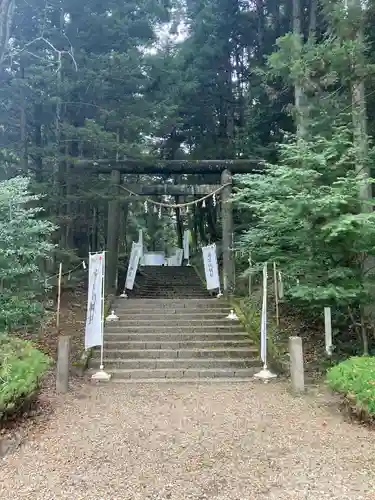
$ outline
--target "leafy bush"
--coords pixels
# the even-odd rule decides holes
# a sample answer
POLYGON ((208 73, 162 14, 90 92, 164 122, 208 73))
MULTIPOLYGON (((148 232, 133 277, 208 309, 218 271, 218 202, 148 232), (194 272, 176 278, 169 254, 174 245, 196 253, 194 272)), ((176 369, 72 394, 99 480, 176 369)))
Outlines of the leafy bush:
POLYGON ((43 312, 38 296, 44 289, 45 282, 43 273, 44 261, 51 258, 54 246, 49 241, 54 225, 41 217, 42 208, 37 204, 41 197, 28 193, 29 179, 22 177, 17 177, 0 183, 0 331, 10 331, 25 326, 37 323, 40 319, 43 312))
POLYGON ((5 335, 0 336, 0 421, 8 416, 16 414, 18 410, 22 408, 25 401, 36 393, 38 389, 41 377, 46 373, 50 363, 50 359, 44 354, 33 346, 31 342, 5 335))
POLYGON ((352 357, 336 365, 329 370, 327 374, 327 382, 331 389, 345 396, 352 410, 363 419, 375 418, 375 357, 367 357, 352 357))

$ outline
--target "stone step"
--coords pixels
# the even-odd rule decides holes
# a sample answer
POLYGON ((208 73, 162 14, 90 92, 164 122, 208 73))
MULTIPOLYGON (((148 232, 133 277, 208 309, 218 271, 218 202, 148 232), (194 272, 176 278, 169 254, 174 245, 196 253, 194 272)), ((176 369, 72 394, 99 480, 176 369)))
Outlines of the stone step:
POLYGON ((188 315, 181 317, 176 317, 176 315, 166 315, 161 318, 147 315, 147 317, 143 317, 137 318, 127 317, 115 322, 108 322, 106 326, 108 328, 115 326, 121 328, 145 327, 149 328, 151 324, 157 328, 163 326, 177 326, 178 328, 182 328, 186 326, 205 325, 209 326, 216 325, 234 326, 240 323, 231 321, 220 315, 213 317, 202 316, 201 318, 194 317, 192 318, 188 315))
POLYGON ((194 294, 197 295, 197 298, 201 297, 205 298, 209 297, 209 293, 205 290, 195 285, 184 284, 172 286, 173 285, 163 285, 165 286, 159 285, 151 286, 149 287, 145 285, 139 285, 136 289, 136 293, 150 293, 153 297, 157 298, 157 294, 161 293, 182 294, 175 297, 178 298, 186 298, 184 293, 189 293, 193 295, 194 300, 194 294))
MULTIPOLYGON (((122 378, 113 378, 110 382, 117 384, 135 384, 139 385, 150 384, 160 384, 164 385, 168 384, 172 386, 181 385, 197 385, 222 384, 226 386, 228 383, 235 384, 246 384, 253 383, 252 376, 248 376, 243 378, 239 377, 227 377, 205 378, 190 378, 186 377, 182 378, 148 378, 144 379, 140 378, 130 378, 126 379, 122 378)), ((255 373, 258 371, 260 370, 256 370, 255 373)))
MULTIPOLYGON (((177 369, 183 370, 188 369, 195 369, 199 371, 203 369, 227 369, 248 368, 252 366, 258 366, 259 362, 256 358, 171 358, 158 358, 154 359, 148 358, 125 359, 104 357, 104 364, 109 372, 112 368, 131 369, 129 370, 144 369, 149 370, 158 369, 162 370, 177 369)), ((100 359, 91 358, 90 363, 91 367, 99 368, 100 363, 100 359)))
POLYGON ((126 299, 119 298, 116 302, 117 305, 124 303, 125 304, 130 304, 134 306, 140 305, 145 308, 151 307, 152 308, 159 307, 175 309, 182 308, 194 308, 198 309, 211 308, 227 308, 229 307, 227 302, 215 297, 211 298, 184 299, 170 298, 172 299, 158 298, 140 298, 142 299, 136 298, 126 299))
POLYGON ((142 293, 144 298, 160 298, 168 298, 173 299, 177 297, 183 297, 187 299, 193 299, 191 300, 202 298, 206 299, 210 295, 206 292, 201 290, 197 290, 193 288, 189 288, 187 285, 183 285, 179 288, 175 287, 165 287, 162 289, 157 288, 151 289, 144 289, 143 287, 136 291, 136 298, 141 298, 140 295, 142 293), (189 295, 189 297, 186 296, 189 295))
MULTIPOLYGON (((145 323, 149 325, 151 321, 157 324, 173 321, 182 324, 191 321, 192 315, 189 313, 171 313, 173 314, 163 313, 147 314, 143 313, 133 314, 121 314, 116 309, 115 312, 120 319, 112 324, 120 325, 132 323, 145 324, 145 323)), ((213 313, 195 314, 193 317, 195 321, 203 324, 214 322, 223 324, 227 324, 226 316, 228 315, 228 310, 224 313, 213 313)), ((107 321, 106 327, 110 326, 111 322, 107 321)))
POLYGON ((143 284, 151 286, 157 285, 158 286, 164 286, 162 285, 168 286, 176 284, 178 286, 184 283, 199 287, 199 289, 203 289, 203 283, 199 279, 192 276, 157 276, 153 277, 144 277, 137 280, 139 284, 143 284))
POLYGON ((178 277, 167 277, 161 276, 163 277, 159 277, 147 279, 144 278, 134 282, 139 286, 152 288, 159 287, 162 289, 164 287, 180 287, 183 285, 194 287, 198 290, 204 290, 203 284, 197 279, 178 277))
MULTIPOLYGON (((253 346, 242 346, 244 347, 210 348, 196 348, 190 349, 186 348, 182 349, 164 349, 160 348, 152 349, 117 349, 105 348, 105 357, 109 359, 157 359, 161 358, 176 359, 217 358, 226 358, 230 359, 237 358, 248 358, 256 356, 258 350, 253 346)), ((94 351, 93 359, 100 358, 100 350, 98 349, 94 351)))
POLYGON ((234 332, 214 333, 199 333, 195 332, 187 333, 119 333, 109 333, 105 332, 104 337, 105 341, 119 341, 119 340, 132 342, 136 341, 145 342, 159 342, 168 341, 181 342, 201 340, 209 341, 212 343, 223 340, 230 340, 234 341, 239 340, 246 340, 249 336, 245 333, 234 332))
MULTIPOLYGON (((183 291, 184 289, 188 290, 192 292, 200 293, 204 292, 207 294, 209 292, 197 283, 185 282, 167 282, 166 283, 164 279, 159 282, 155 283, 145 282, 141 283, 137 283, 136 290, 139 291, 145 290, 146 291, 154 292, 155 290, 160 292, 170 290, 175 291, 173 290, 183 291)), ((179 297, 183 299, 183 296, 179 297)))
POLYGON ((175 297, 185 297, 188 299, 202 298, 203 299, 207 297, 207 293, 202 293, 190 292, 186 290, 179 290, 171 291, 165 290, 162 292, 154 291, 156 292, 142 292, 142 290, 136 293, 137 298, 142 298, 148 299, 154 297, 168 299, 172 299, 175 297))
POLYGON ((216 304, 214 301, 209 304, 203 304, 199 307, 198 305, 186 303, 176 303, 172 304, 167 302, 162 302, 156 301, 153 303, 146 299, 144 304, 140 303, 139 300, 125 299, 126 300, 115 302, 112 307, 117 310, 128 311, 157 312, 183 312, 196 313, 229 311, 231 307, 221 304, 216 304))
POLYGON ((168 339, 164 341, 146 341, 108 340, 105 337, 104 346, 105 350, 168 350, 190 349, 191 350, 200 349, 198 350, 212 349, 216 348, 226 350, 235 347, 242 347, 248 350, 255 349, 253 343, 248 339, 240 339, 236 336, 233 340, 216 340, 213 342, 210 340, 197 340, 175 341, 168 339))
POLYGON ((177 309, 158 308, 150 309, 140 307, 134 308, 129 308, 117 307, 115 305, 110 308, 115 311, 120 320, 125 320, 128 318, 137 319, 148 318, 163 319, 167 317, 175 318, 184 316, 189 318, 194 317, 198 319, 206 317, 207 318, 212 317, 225 319, 231 310, 229 308, 225 309, 205 309, 197 310, 185 308, 177 309))
POLYGON ((254 366, 247 368, 214 368, 198 369, 194 368, 182 369, 178 368, 162 369, 123 369, 119 368, 107 369, 105 364, 105 369, 111 374, 114 379, 131 379, 141 381, 159 379, 188 379, 225 378, 235 378, 237 377, 243 379, 247 377, 253 377, 253 375, 259 371, 259 367, 254 366))
POLYGON ((147 325, 128 325, 118 326, 117 323, 110 323, 105 327, 104 334, 105 336, 111 334, 126 334, 131 333, 138 334, 149 333, 170 335, 168 334, 187 334, 194 333, 198 334, 225 333, 245 333, 243 326, 240 324, 218 324, 214 323, 208 324, 198 322, 197 324, 183 326, 179 326, 171 322, 168 324, 153 324, 150 318, 150 323, 147 325))

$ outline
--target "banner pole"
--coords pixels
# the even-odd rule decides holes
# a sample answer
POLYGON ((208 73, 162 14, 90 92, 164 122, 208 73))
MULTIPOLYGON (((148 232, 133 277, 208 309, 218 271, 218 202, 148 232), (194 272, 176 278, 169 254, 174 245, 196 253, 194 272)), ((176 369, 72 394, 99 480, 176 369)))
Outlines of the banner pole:
POLYGON ((280 323, 279 308, 279 304, 278 287, 277 270, 277 266, 275 261, 273 264, 274 289, 275 301, 276 323, 278 327, 280 323))
POLYGON ((104 381, 108 381, 111 379, 111 375, 104 371, 104 326, 105 304, 105 254, 107 253, 103 250, 102 269, 102 282, 101 286, 102 292, 101 300, 102 304, 101 311, 101 340, 100 363, 100 367, 99 372, 92 375, 92 380, 104 381))
POLYGON ((263 298, 262 302, 261 325, 261 357, 263 362, 263 366, 262 370, 254 375, 254 377, 261 380, 265 383, 270 382, 268 381, 277 377, 277 375, 273 373, 268 369, 267 362, 267 294, 268 276, 267 263, 265 263, 263 269, 263 298))
POLYGON ((105 260, 105 252, 103 252, 103 262, 102 267, 103 265, 102 280, 102 305, 101 330, 101 354, 100 369, 103 370, 104 368, 103 364, 104 362, 104 325, 105 303, 105 267, 106 269, 105 260))

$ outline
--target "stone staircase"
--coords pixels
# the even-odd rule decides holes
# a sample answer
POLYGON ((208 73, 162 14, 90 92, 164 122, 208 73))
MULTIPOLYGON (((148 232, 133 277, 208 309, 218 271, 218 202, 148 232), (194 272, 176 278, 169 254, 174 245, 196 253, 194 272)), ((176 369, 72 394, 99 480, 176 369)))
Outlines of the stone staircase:
MULTIPOLYGON (((112 374, 113 380, 119 382, 195 382, 244 381, 253 376, 260 366, 256 349, 249 340, 240 322, 226 319, 230 309, 227 302, 222 299, 210 298, 192 267, 146 267, 138 283, 136 294, 128 299, 118 298, 113 307, 120 321, 106 324, 104 338, 105 342, 104 361, 105 370, 112 374)), ((91 367, 97 369, 99 365, 99 350, 91 360, 91 367)))
POLYGON ((203 287, 200 279, 193 267, 174 267, 152 266, 146 266, 137 275, 135 286, 133 291, 127 291, 128 297, 143 298, 205 298, 209 297, 208 292, 203 287))

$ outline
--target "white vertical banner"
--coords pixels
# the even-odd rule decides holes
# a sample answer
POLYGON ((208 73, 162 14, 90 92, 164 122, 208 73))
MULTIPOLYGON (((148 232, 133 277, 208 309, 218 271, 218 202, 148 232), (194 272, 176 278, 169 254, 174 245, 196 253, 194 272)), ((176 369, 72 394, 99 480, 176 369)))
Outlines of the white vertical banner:
POLYGON ((85 349, 86 349, 96 346, 102 345, 103 333, 103 306, 104 292, 103 287, 105 263, 105 254, 103 253, 89 254, 89 267, 88 272, 89 276, 87 313, 85 331, 85 349))
POLYGON ((185 230, 184 232, 183 239, 183 249, 184 259, 189 261, 190 257, 190 232, 189 230, 185 230))
POLYGON ((133 242, 129 262, 126 279, 125 284, 125 289, 133 290, 133 288, 136 275, 141 254, 141 248, 139 242, 137 243, 133 242))
POLYGON ((264 364, 267 365, 267 280, 268 276, 267 269, 267 263, 265 263, 263 269, 263 296, 262 300, 261 323, 261 358, 264 364))
POLYGON ((220 289, 220 282, 219 275, 217 258, 216 249, 216 244, 215 244, 204 247, 202 247, 202 251, 204 263, 204 267, 207 286, 207 290, 220 289))

